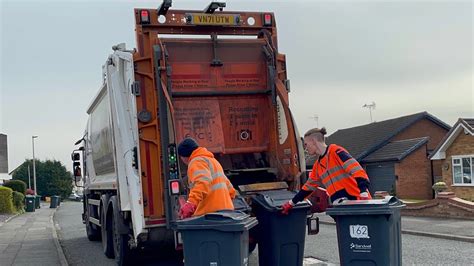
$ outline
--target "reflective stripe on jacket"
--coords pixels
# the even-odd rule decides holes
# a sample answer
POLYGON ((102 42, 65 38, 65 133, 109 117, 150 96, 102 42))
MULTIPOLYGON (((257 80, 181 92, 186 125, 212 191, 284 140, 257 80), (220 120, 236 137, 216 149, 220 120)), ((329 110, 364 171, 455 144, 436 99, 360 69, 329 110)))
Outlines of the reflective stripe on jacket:
POLYGON ((204 214, 221 210, 233 210, 234 208, 232 200, 235 196, 235 190, 223 171, 223 169, 219 162, 214 158, 213 154, 203 147, 199 147, 191 154, 187 172, 188 176, 190 192, 188 199, 188 201, 196 205, 197 207, 194 216, 204 215, 204 214))
POLYGON ((311 173, 307 182, 303 185, 302 190, 313 191, 318 187, 325 187, 332 201, 340 197, 345 196, 351 199, 359 199, 362 192, 368 192, 369 179, 365 171, 357 161, 343 148, 334 144, 332 144, 327 147, 326 153, 315 162, 311 173))

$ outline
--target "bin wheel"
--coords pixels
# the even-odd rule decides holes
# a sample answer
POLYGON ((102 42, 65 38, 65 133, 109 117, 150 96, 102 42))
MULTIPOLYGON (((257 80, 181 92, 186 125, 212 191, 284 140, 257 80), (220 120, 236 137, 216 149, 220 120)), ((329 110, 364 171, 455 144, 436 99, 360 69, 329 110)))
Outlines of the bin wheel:
POLYGON ((103 251, 107 258, 114 258, 113 239, 113 233, 111 229, 111 217, 107 217, 107 213, 105 211, 105 207, 102 207, 101 220, 101 229, 102 243, 103 251))

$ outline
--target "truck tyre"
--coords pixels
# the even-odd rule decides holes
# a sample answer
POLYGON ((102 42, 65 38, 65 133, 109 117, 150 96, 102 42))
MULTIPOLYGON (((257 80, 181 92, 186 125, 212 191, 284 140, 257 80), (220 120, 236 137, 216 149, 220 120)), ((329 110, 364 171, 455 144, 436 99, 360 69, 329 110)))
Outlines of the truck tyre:
POLYGON ((130 240, 129 235, 121 234, 118 232, 118 228, 116 219, 113 219, 113 223, 114 239, 114 246, 115 258, 117 265, 121 266, 124 265, 132 265, 134 250, 130 249, 128 244, 129 238, 130 240))
POLYGON ((100 241, 101 239, 101 234, 100 230, 97 225, 93 224, 89 221, 89 216, 90 218, 92 211, 93 213, 93 206, 89 205, 87 202, 87 198, 84 194, 84 201, 83 199, 85 217, 86 233, 87 237, 89 241, 100 241))
POLYGON ((92 224, 88 221, 88 217, 87 215, 86 227, 86 231, 87 237, 89 241, 100 241, 101 239, 101 234, 100 230, 92 227, 96 226, 92 224))
MULTIPOLYGON (((120 266, 125 265, 132 265, 134 255, 135 251, 129 248, 128 242, 130 238, 128 234, 124 234, 120 233, 119 222, 116 217, 119 217, 118 208, 114 208, 112 218, 113 246, 114 247, 115 259, 116 263, 120 266)), ((117 200, 116 196, 112 196, 109 201, 115 201, 117 204, 117 200)), ((118 207, 118 204, 113 205, 118 207)))
POLYGON ((107 211, 106 206, 107 202, 103 202, 103 204, 101 210, 101 229, 102 243, 103 251, 107 258, 114 258, 113 239, 113 233, 111 229, 111 224, 112 220, 110 216, 108 218, 107 215, 107 211))

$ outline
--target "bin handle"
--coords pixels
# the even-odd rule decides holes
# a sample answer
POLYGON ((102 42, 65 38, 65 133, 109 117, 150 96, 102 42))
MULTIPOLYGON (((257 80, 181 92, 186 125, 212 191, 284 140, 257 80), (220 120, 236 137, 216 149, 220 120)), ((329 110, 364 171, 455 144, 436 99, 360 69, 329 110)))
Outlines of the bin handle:
POLYGON ((343 203, 345 201, 349 199, 345 197, 341 197, 343 198, 335 199, 337 200, 333 201, 333 205, 339 205, 343 203))
MULTIPOLYGON (((209 213, 205 214, 205 219, 208 220, 215 220, 224 217, 228 219, 229 219, 233 220, 238 221, 245 219, 246 217, 234 217, 230 215, 225 213, 226 212, 212 212, 214 213, 209 213)), ((236 211, 233 213, 238 212, 244 214, 244 213, 240 211, 236 211)))
POLYGON ((394 205, 398 203, 400 203, 400 201, 397 197, 391 196, 386 196, 384 199, 384 201, 388 203, 390 205, 394 205))

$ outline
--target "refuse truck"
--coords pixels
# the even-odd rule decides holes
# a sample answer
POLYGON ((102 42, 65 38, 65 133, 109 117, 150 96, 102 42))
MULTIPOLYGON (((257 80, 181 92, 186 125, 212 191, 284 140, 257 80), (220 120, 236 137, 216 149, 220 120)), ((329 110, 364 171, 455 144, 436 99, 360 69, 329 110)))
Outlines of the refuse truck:
MULTIPOLYGON (((213 2, 202 10, 172 10, 170 0, 166 0, 157 8, 138 8, 134 10, 136 41, 136 48, 128 50, 124 44, 116 45, 102 67, 102 84, 87 110, 88 119, 85 131, 72 154, 74 175, 77 182, 84 185, 82 217, 89 240, 101 240, 104 254, 122 264, 131 258, 135 249, 148 246, 157 247, 157 252, 166 252, 164 247, 181 248, 181 235, 174 225, 178 218, 179 203, 187 194, 186 166, 180 162, 176 146, 183 138, 192 137, 212 152, 223 167, 227 176, 241 195, 248 198, 254 191, 289 190, 299 189, 305 177, 304 149, 289 106, 290 83, 287 74, 285 55, 279 52, 275 14, 271 12, 250 12, 224 11, 225 3, 213 2)), ((250 240, 255 239, 250 231, 250 240)))

